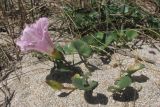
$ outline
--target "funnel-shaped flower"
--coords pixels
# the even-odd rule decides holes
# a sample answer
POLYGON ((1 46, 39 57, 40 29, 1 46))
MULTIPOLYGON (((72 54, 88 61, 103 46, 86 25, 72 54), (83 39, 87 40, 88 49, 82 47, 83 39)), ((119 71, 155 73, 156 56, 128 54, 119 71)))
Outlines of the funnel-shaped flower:
POLYGON ((50 36, 48 32, 48 27, 49 23, 47 18, 43 17, 44 18, 41 18, 34 23, 30 25, 26 25, 25 29, 23 31, 21 36, 16 42, 16 43, 20 48, 22 52, 25 52, 33 50, 45 53, 49 55, 53 55, 52 54, 54 51, 54 46, 50 38, 50 36))

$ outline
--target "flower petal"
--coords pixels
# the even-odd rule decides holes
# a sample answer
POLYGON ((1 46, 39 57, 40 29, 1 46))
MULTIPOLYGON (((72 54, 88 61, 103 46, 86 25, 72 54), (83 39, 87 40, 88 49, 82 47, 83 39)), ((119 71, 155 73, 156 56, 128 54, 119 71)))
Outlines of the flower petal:
POLYGON ((21 49, 21 51, 26 52, 26 51, 35 50, 41 52, 46 53, 50 55, 51 55, 54 50, 54 47, 49 35, 48 30, 48 24, 49 26, 48 19, 44 17, 42 18, 41 18, 35 22, 36 23, 30 25, 26 25, 25 29, 23 30, 22 35, 16 42, 16 43, 21 49))

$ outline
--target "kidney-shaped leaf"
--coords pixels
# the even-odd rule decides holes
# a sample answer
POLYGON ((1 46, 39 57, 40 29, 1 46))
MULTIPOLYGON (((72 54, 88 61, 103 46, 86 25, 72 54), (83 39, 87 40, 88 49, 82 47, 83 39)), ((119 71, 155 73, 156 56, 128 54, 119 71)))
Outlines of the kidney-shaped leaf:
POLYGON ((104 33, 102 32, 98 32, 94 35, 96 35, 96 39, 101 40, 104 38, 104 33))
POLYGON ((97 40, 95 39, 94 35, 88 35, 81 38, 81 40, 82 40, 88 44, 89 45, 93 45, 97 44, 97 40))
POLYGON ((77 52, 75 48, 72 43, 68 43, 70 44, 65 45, 63 48, 65 54, 73 54, 77 52))
POLYGON ((131 41, 131 40, 135 39, 138 35, 137 31, 133 30, 130 30, 130 29, 126 31, 126 34, 127 40, 131 41))
POLYGON ((92 51, 91 47, 85 42, 79 39, 72 42, 72 43, 75 48, 78 52, 79 54, 85 57, 89 57, 91 55, 92 51))
POLYGON ((75 87, 81 90, 89 91, 94 89, 98 86, 98 82, 94 81, 89 81, 91 82, 86 81, 86 79, 78 74, 77 74, 72 78, 72 82, 75 87))
POLYGON ((130 86, 130 85, 132 82, 132 80, 130 76, 127 75, 120 78, 120 79, 115 82, 116 87, 121 90, 125 89, 126 87, 130 86))

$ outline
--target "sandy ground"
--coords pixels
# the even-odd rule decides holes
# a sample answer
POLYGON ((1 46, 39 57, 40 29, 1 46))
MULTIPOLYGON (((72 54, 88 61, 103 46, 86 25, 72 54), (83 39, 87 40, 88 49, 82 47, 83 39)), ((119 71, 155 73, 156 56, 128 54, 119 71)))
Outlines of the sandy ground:
MULTIPOLYGON (((20 80, 15 77, 15 74, 13 74, 9 77, 8 82, 9 86, 11 90, 15 90, 15 93, 11 103, 11 107, 160 107, 160 70, 159 72, 160 65, 160 52, 155 49, 146 46, 140 50, 136 50, 137 54, 144 57, 148 57, 156 61, 156 65, 145 63, 146 68, 134 74, 136 82, 131 85, 134 87, 129 87, 126 91, 126 98, 119 98, 111 93, 107 91, 108 86, 113 84, 115 79, 119 77, 121 68, 134 63, 135 59, 115 53, 111 58, 111 62, 106 62, 110 59, 95 55, 89 59, 90 64, 94 65, 96 69, 91 77, 93 79, 99 82, 98 87, 93 91, 92 95, 81 90, 76 90, 72 92, 64 90, 60 91, 55 91, 46 84, 45 81, 46 77, 50 74, 51 68, 53 67, 53 63, 48 61, 39 61, 37 58, 33 57, 29 54, 24 56, 22 62, 22 69, 17 70, 17 74, 20 75, 20 80), (117 67, 113 67, 114 65, 120 63, 123 65, 117 67), (155 54, 148 53, 154 50, 155 54), (135 90, 140 90, 139 92, 135 90)), ((82 70, 87 71, 83 63, 78 65, 82 70)), ((77 54, 74 57, 75 63, 80 60, 77 54)), ((67 56, 67 60, 72 60, 72 56, 67 56)), ((68 85, 70 81, 65 81, 68 85)), ((60 79, 65 77, 59 77, 60 79)))

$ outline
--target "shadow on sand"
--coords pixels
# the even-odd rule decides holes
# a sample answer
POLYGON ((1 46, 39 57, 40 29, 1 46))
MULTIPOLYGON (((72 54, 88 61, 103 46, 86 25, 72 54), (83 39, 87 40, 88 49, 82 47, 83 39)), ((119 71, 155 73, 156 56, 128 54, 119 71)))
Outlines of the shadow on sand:
POLYGON ((99 93, 98 92, 96 96, 93 96, 93 91, 87 91, 84 93, 84 97, 87 103, 92 104, 96 104, 107 105, 108 101, 108 98, 103 94, 99 93))

